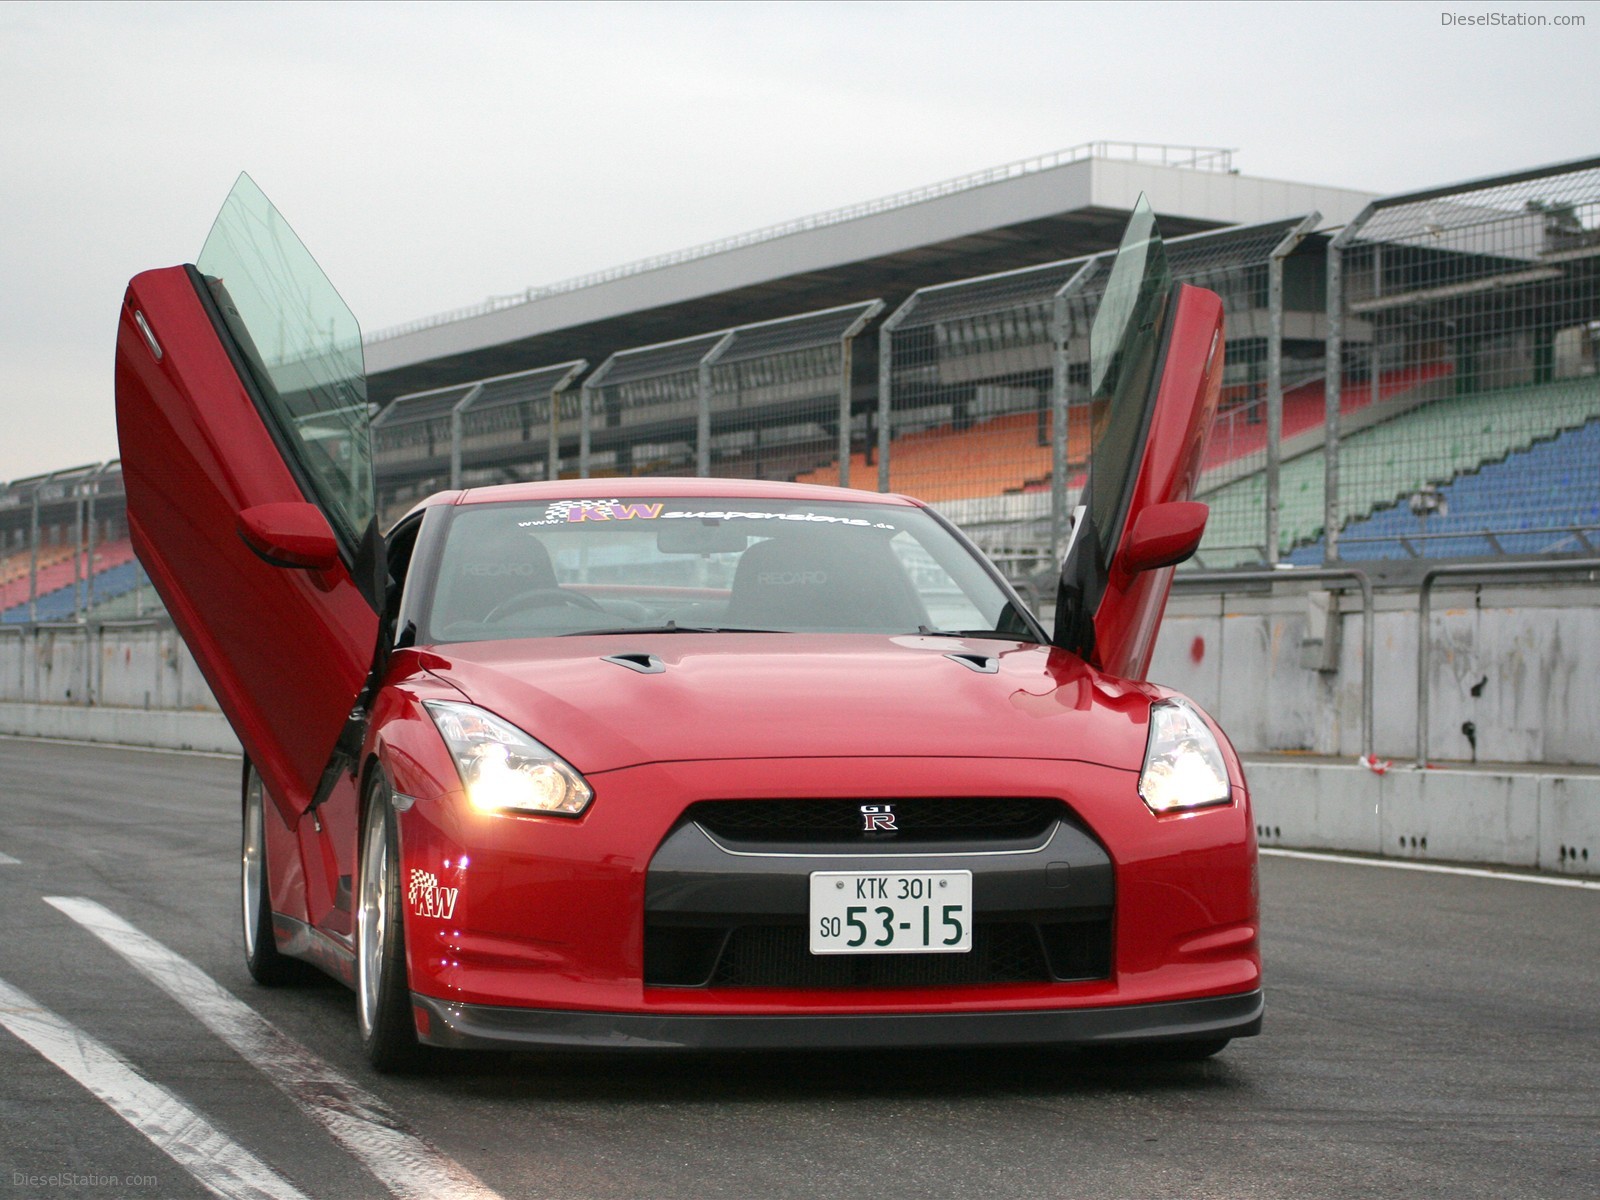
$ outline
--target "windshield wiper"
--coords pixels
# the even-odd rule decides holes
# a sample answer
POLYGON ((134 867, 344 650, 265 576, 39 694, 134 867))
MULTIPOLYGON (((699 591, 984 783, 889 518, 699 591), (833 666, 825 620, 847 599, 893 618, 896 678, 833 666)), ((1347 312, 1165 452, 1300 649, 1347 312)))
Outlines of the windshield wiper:
POLYGON ((917 633, 921 636, 979 639, 993 639, 1014 641, 1027 643, 1036 641, 1030 634, 1019 632, 1006 632, 993 629, 955 630, 934 629, 924 625, 918 627, 917 633))
POLYGON ((576 630, 558 636, 599 636, 633 634, 695 633, 757 632, 762 633, 776 633, 785 631, 744 627, 725 627, 690 625, 684 625, 670 620, 664 624, 656 626, 633 626, 576 630))

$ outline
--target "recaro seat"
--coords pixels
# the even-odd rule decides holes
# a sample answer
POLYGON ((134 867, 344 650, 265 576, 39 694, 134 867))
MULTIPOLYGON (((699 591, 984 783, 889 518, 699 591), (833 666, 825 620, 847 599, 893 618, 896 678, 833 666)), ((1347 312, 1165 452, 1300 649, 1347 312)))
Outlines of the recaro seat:
POLYGON ((499 605, 523 593, 543 589, 555 589, 559 586, 548 551, 542 543, 531 535, 509 536, 482 546, 459 566, 459 576, 453 589, 455 601, 453 607, 458 619, 482 621, 499 605))
POLYGON ((724 622, 734 628, 883 632, 913 632, 929 619, 904 569, 885 538, 866 531, 824 534, 819 531, 801 531, 781 534, 746 549, 736 568, 724 622))

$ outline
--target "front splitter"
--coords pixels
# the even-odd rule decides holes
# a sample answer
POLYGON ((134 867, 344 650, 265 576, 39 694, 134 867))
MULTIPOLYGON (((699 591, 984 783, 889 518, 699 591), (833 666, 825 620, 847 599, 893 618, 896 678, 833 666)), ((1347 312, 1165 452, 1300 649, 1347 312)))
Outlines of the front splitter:
POLYGON ((749 1015, 655 1014, 552 1010, 461 1004, 413 994, 413 1004, 427 1013, 428 1033, 419 1035, 425 1044, 454 1049, 743 1050, 904 1049, 942 1047, 1079 1046, 1202 1041, 1259 1034, 1265 1006, 1262 990, 1247 993, 1144 1005, 1029 1011, 820 1015, 749 1015))

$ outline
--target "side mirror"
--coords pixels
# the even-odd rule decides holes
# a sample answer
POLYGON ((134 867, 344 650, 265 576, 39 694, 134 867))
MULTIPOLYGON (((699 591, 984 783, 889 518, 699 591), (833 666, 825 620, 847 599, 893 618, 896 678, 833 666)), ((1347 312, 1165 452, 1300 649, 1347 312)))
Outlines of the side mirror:
POLYGON ((1208 506, 1199 502, 1171 502, 1153 505, 1140 512, 1128 534, 1121 553, 1120 564, 1130 575, 1177 564, 1191 557, 1197 549, 1203 536, 1209 512, 1208 506))
POLYGON ((340 562, 338 542, 326 518, 317 507, 309 503, 274 503, 253 507, 240 513, 237 520, 237 530, 241 538, 258 557, 275 566, 320 571, 330 570, 340 562))

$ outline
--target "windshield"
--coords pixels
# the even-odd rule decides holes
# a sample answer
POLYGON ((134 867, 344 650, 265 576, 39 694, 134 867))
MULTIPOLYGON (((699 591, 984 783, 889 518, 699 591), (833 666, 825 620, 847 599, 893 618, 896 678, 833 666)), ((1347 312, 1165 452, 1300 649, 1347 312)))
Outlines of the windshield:
POLYGON ((921 509, 889 505, 679 497, 469 505, 452 509, 420 640, 439 643, 613 632, 698 632, 752 630, 769 632, 944 633, 1036 640, 1036 633, 986 567, 937 520, 921 509))

